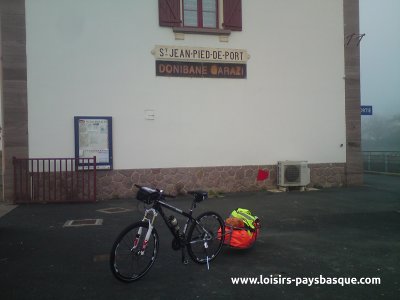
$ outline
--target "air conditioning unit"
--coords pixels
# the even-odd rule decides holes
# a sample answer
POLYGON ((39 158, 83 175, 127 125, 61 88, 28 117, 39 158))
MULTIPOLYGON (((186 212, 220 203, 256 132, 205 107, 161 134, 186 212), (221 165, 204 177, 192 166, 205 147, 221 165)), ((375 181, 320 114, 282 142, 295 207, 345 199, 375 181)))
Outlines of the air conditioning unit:
POLYGON ((302 187, 307 186, 310 182, 310 170, 307 161, 278 161, 277 174, 277 185, 283 187, 297 186, 302 187))

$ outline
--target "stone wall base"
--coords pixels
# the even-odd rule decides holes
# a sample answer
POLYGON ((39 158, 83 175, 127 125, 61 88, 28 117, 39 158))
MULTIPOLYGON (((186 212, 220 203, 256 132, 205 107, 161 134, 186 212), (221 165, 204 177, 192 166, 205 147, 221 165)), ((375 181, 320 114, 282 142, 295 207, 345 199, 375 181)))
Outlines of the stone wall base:
MULTIPOLYGON (((119 170, 97 171, 97 199, 102 200, 120 198, 127 198, 134 197, 137 190, 133 184, 136 184, 164 189, 167 193, 174 194, 185 194, 188 190, 202 189, 208 191, 213 191, 219 193, 249 191, 267 190, 276 188, 276 165, 266 165, 262 166, 249 166, 215 167, 174 168, 119 170), (258 181, 257 176, 260 169, 265 170, 269 170, 269 179, 262 181, 258 181)), ((327 164, 309 164, 310 170, 311 182, 309 187, 340 187, 346 184, 345 163, 329 163, 327 164)))

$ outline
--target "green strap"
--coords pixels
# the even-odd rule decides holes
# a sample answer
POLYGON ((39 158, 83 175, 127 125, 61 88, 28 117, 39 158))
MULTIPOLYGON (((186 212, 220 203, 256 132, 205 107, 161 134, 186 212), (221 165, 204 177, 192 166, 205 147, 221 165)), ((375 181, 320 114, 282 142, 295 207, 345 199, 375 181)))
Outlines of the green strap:
POLYGON ((243 220, 246 224, 246 225, 252 229, 256 228, 255 227, 253 223, 255 221, 256 217, 250 216, 240 211, 236 210, 234 211, 233 211, 231 215, 234 217, 237 217, 243 220))

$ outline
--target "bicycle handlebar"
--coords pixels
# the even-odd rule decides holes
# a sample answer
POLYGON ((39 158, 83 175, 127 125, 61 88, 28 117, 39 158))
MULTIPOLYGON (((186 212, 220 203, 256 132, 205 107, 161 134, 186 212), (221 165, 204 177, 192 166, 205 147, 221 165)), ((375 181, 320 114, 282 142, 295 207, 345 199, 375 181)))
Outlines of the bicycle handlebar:
POLYGON ((147 189, 147 190, 156 192, 162 196, 166 198, 176 198, 176 196, 164 193, 163 190, 155 189, 143 186, 137 185, 139 184, 134 184, 135 186, 136 187, 140 189, 143 188, 147 189))

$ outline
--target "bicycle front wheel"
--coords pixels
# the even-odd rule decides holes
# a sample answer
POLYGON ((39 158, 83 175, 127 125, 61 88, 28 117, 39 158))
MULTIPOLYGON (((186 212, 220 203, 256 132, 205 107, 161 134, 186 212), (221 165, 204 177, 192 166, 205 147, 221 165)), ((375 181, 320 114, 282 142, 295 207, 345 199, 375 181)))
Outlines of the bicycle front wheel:
POLYGON ((110 255, 110 263, 111 271, 118 280, 125 282, 132 282, 139 279, 147 273, 154 263, 158 253, 159 241, 158 234, 154 227, 152 231, 149 240, 145 243, 145 238, 149 228, 149 224, 146 222, 137 222, 124 229, 117 238, 113 245, 110 255))
POLYGON ((188 243, 187 247, 189 256, 197 263, 204 264, 214 260, 221 250, 223 244, 225 233, 225 229, 223 220, 217 213, 211 212, 205 212, 199 216, 189 229, 188 236, 188 243))

